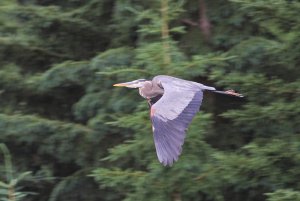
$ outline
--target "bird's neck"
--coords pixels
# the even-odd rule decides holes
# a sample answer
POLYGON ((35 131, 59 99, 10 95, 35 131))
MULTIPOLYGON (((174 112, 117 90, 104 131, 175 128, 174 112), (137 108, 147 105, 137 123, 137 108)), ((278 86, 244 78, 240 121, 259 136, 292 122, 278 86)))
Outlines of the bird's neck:
POLYGON ((164 91, 163 90, 161 87, 149 81, 150 82, 145 83, 145 85, 143 87, 139 88, 139 92, 141 96, 147 99, 148 99, 158 96, 158 95, 162 95, 164 91))

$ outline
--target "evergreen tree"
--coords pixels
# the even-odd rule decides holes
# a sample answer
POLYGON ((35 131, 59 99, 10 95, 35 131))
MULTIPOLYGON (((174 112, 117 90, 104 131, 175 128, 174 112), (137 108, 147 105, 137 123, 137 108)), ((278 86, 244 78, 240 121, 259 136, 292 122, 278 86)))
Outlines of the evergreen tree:
MULTIPOLYGON (((127 158, 131 155, 135 159, 128 165, 114 169, 101 168, 94 171, 94 176, 104 188, 113 187, 128 200, 278 200, 300 199, 296 197, 299 190, 299 171, 297 171, 299 154, 299 120, 299 97, 298 90, 299 82, 298 78, 299 72, 296 68, 299 51, 290 52, 297 43, 299 32, 298 19, 293 18, 293 14, 299 7, 299 2, 277 1, 274 6, 272 2, 251 1, 232 1, 229 10, 219 13, 220 17, 225 16, 229 19, 223 24, 219 26, 217 21, 215 26, 218 31, 211 40, 209 45, 218 50, 217 54, 190 55, 192 59, 184 58, 184 53, 177 50, 169 55, 176 55, 176 61, 171 57, 172 64, 166 66, 164 60, 153 59, 158 51, 151 51, 154 45, 142 46, 137 53, 137 62, 140 58, 147 69, 147 64, 158 73, 157 66, 164 66, 158 71, 168 74, 192 77, 205 77, 221 86, 229 86, 245 93, 247 99, 241 103, 226 97, 215 97, 214 107, 221 108, 213 110, 211 115, 201 113, 193 122, 188 134, 181 159, 171 168, 165 168, 157 165, 153 144, 148 142, 153 138, 148 136, 149 125, 146 112, 137 113, 141 108, 144 112, 145 107, 141 106, 135 113, 118 119, 115 124, 119 126, 136 130, 134 139, 112 149, 107 159, 113 162, 127 158), (226 26, 233 28, 227 33, 236 32, 231 35, 221 35, 220 31, 226 26), (146 122, 139 125, 135 122, 142 119, 146 122), (186 74, 187 70, 192 70, 193 75, 186 74), (138 160, 138 166, 132 169, 136 164, 138 160), (144 124, 148 124, 146 131, 144 124), (191 69, 196 66, 196 71, 191 69), (286 24, 294 25, 286 27, 286 24)), ((155 12, 145 11, 149 17, 156 16, 155 12)), ((142 25, 142 33, 146 32, 152 34, 151 30, 145 30, 142 25)), ((166 26, 161 24, 162 29, 166 26)))
MULTIPOLYGON (((261 1, 257 0, 203 1, 157 0, 153 1, 109 0, 68 1, 48 0, 5 0, 0 3, 0 141, 10 150, 16 176, 30 170, 32 179, 19 181, 23 191, 36 192, 20 199, 29 201, 42 200, 84 200, 88 201, 101 200, 217 200, 259 200, 275 201, 299 200, 300 156, 299 97, 299 53, 300 24, 297 16, 300 8, 300 2, 289 0, 261 1), (171 167, 163 167, 158 163, 153 142, 147 104, 136 91, 111 88, 114 83, 141 78, 150 78, 158 74, 167 74, 215 86, 220 89, 232 88, 247 96, 242 100, 206 93, 200 113, 196 116, 188 130, 181 158, 171 167)), ((8 182, 4 173, 7 162, 0 157, 0 181, 8 182)), ((6 192, 1 185, 0 198, 6 192)))

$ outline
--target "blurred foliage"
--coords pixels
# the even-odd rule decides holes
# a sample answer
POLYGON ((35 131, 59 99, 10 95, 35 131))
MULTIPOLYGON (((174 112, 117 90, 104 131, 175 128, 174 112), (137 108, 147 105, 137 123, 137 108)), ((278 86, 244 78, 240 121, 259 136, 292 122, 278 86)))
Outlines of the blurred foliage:
POLYGON ((68 1, 48 0, 1 0, 0 5, 0 142, 11 151, 0 162, 0 200, 7 200, 7 187, 12 183, 21 200, 30 201, 44 200, 55 201, 135 200, 214 201, 275 201, 300 200, 300 114, 300 58, 300 22, 298 17, 300 2, 292 0, 233 0, 223 1, 217 0, 205 1, 207 17, 211 26, 210 37, 206 39, 200 28, 184 22, 184 20, 199 21, 199 1, 165 0, 146 1, 124 0, 72 0, 68 1), (171 167, 163 167, 157 160, 152 136, 147 103, 133 90, 111 87, 115 83, 142 78, 150 78, 160 73, 196 81, 222 89, 234 89, 246 96, 244 100, 207 93, 200 111, 190 126, 180 159, 171 167), (30 179, 23 179, 31 171, 30 179), (10 165, 11 157, 15 166, 10 165))
POLYGON ((294 191, 290 189, 281 189, 272 193, 268 193, 266 194, 268 197, 267 201, 279 201, 277 200, 284 201, 293 201, 300 200, 300 192, 298 191, 294 191))
POLYGON ((4 167, 0 166, 0 172, 3 173, 4 177, 0 177, 0 197, 2 201, 16 201, 20 200, 29 194, 31 193, 27 192, 21 192, 20 189, 19 183, 31 174, 31 172, 24 172, 16 176, 13 168, 11 156, 5 144, 0 144, 0 150, 2 151, 3 157, 3 166, 4 167))

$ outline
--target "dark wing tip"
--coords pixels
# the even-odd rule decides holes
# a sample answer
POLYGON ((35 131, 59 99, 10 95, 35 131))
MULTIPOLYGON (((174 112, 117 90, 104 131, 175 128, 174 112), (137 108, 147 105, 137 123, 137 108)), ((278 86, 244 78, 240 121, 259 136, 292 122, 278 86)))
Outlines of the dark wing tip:
POLYGON ((174 137, 168 136, 164 139, 161 138, 161 136, 157 135, 159 133, 154 133, 155 142, 155 146, 157 155, 159 162, 165 166, 172 166, 174 162, 176 162, 181 154, 182 150, 183 141, 182 139, 180 143, 176 143, 174 137))
POLYGON ((159 158, 160 163, 164 165, 163 166, 167 167, 165 166, 167 166, 171 167, 174 163, 175 162, 178 160, 178 156, 174 158, 169 158, 161 160, 159 158))

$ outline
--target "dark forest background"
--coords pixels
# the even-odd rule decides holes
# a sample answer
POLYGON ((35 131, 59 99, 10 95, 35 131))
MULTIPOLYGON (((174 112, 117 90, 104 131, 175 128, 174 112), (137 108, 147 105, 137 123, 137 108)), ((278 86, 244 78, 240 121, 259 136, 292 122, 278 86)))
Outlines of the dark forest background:
POLYGON ((170 201, 300 201, 300 16, 300 2, 295 0, 157 0, 148 1, 127 0, 0 0, 0 201, 7 201, 170 201), (244 99, 206 93, 201 110, 189 128, 181 157, 172 167, 164 167, 158 162, 153 142, 147 103, 133 90, 111 87, 115 83, 144 78, 149 79, 158 74, 165 74, 199 82, 222 90, 233 89, 245 95, 244 99))

